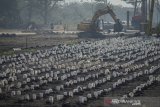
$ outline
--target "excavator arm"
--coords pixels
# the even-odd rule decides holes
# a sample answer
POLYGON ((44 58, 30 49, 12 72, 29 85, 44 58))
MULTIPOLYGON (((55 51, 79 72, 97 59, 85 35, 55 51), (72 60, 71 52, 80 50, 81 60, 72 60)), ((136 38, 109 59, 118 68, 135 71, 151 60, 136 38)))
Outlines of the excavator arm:
POLYGON ((117 17, 115 13, 113 11, 110 6, 108 6, 103 9, 101 9, 97 10, 92 18, 92 21, 90 26, 92 31, 93 30, 95 30, 93 31, 98 30, 96 23, 96 22, 100 16, 102 16, 106 14, 110 14, 110 15, 115 22, 114 27, 114 32, 121 32, 123 28, 123 27, 120 21, 117 17))
POLYGON ((105 15, 106 14, 110 14, 110 15, 113 19, 115 21, 114 28, 114 32, 121 32, 123 28, 123 27, 120 21, 117 17, 113 11, 110 6, 107 6, 103 9, 101 9, 97 10, 92 18, 92 19, 91 23, 87 24, 89 23, 83 23, 82 21, 82 23, 78 25, 78 29, 84 31, 94 31, 92 32, 97 31, 99 31, 99 29, 97 25, 97 21, 99 17, 105 15))
POLYGON ((95 12, 94 16, 92 18, 92 23, 95 23, 97 19, 101 16, 105 15, 106 14, 110 14, 110 15, 116 23, 117 18, 115 14, 112 9, 108 6, 107 7, 103 9, 99 9, 99 10, 95 12))

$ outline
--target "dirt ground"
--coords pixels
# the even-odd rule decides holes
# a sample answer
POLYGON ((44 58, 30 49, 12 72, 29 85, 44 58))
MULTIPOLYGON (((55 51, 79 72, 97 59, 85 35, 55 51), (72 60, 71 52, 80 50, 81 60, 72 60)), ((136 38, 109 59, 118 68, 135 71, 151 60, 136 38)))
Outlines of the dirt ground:
POLYGON ((26 48, 31 49, 35 48, 33 49, 48 47, 61 44, 74 44, 78 42, 82 41, 82 39, 78 39, 77 35, 53 35, 55 34, 49 35, 45 35, 46 34, 42 35, 19 35, 15 37, 0 37, 0 53, 1 55, 6 54, 12 53, 14 47, 15 48, 20 48, 24 49, 26 48))
MULTIPOLYGON (((22 48, 22 50, 27 51, 33 51, 40 48, 41 49, 45 49, 51 47, 55 45, 64 44, 68 44, 72 45, 85 40, 97 40, 95 39, 86 39, 78 38, 78 36, 74 34, 74 35, 69 34, 67 35, 63 34, 57 35, 53 34, 47 35, 46 34, 40 35, 36 35, 32 34, 34 35, 19 35, 15 37, 0 37, 0 55, 9 54, 15 53, 13 52, 13 48, 22 48)), ((135 107, 159 107, 160 105, 160 85, 159 83, 157 84, 149 89, 150 90, 145 90, 143 94, 143 97, 137 97, 134 99, 142 101, 141 102, 141 106, 132 106, 135 107)), ((106 97, 111 99, 116 98, 120 96, 125 93, 125 89, 127 90, 130 88, 127 86, 130 86, 132 88, 134 87, 136 83, 138 83, 143 82, 143 78, 138 79, 140 80, 136 80, 131 83, 128 84, 130 85, 126 85, 122 86, 120 89, 116 90, 109 94, 107 94, 103 96, 99 99, 97 100, 91 101, 89 105, 86 106, 91 107, 100 107, 100 105, 104 105, 104 100, 106 97)), ((130 105, 126 105, 126 104, 124 105, 110 105, 105 107, 130 107, 130 105)), ((33 102, 37 105, 35 107, 39 106, 36 104, 41 104, 38 102, 33 102)), ((105 87, 108 85, 104 85, 101 87, 105 87)), ((22 107, 26 107, 25 105, 21 105, 22 107)), ((157 75, 160 74, 160 72, 157 72, 157 75)), ((78 107, 83 106, 85 105, 81 105, 78 107)), ((6 105, 6 107, 10 106, 8 105, 6 105)), ((4 105, 2 104, 0 104, 0 105, 4 105)), ((106 83, 109 84, 111 83, 106 83)))

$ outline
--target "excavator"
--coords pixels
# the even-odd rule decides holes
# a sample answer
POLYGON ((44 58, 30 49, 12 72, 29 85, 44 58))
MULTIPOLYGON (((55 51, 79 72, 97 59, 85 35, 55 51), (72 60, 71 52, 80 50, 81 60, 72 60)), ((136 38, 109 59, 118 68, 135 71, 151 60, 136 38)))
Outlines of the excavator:
POLYGON ((112 6, 107 5, 104 9, 101 9, 97 10, 92 18, 91 22, 80 22, 82 23, 78 24, 77 29, 81 31, 88 32, 99 32, 102 30, 99 28, 99 24, 98 21, 99 17, 104 15, 106 14, 110 14, 110 15, 113 19, 115 22, 113 30, 114 28, 114 32, 121 32, 123 28, 123 27, 120 20, 118 19, 116 15, 113 11, 111 7, 112 6))

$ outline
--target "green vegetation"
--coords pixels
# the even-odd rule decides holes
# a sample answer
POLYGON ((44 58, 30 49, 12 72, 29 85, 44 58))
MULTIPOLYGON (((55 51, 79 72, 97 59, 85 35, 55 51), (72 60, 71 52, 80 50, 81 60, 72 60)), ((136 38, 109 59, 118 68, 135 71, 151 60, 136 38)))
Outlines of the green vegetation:
POLYGON ((17 0, 0 0, 0 27, 7 28, 9 28, 17 26, 21 23, 20 14, 20 10, 18 9, 18 5, 17 0))
POLYGON ((8 43, 12 43, 10 42, 14 43, 12 42, 18 42, 16 39, 12 38, 0 38, 0 43, 5 43, 3 42, 8 43))
MULTIPOLYGON (((17 28, 15 27, 21 28, 25 28, 29 25, 27 24, 33 23, 40 26, 47 25, 51 24, 49 23, 58 24, 71 25, 75 26, 76 25, 83 20, 90 19, 91 19, 95 11, 100 8, 104 7, 105 4, 104 3, 105 0, 95 0, 98 1, 93 3, 85 2, 79 3, 75 2, 71 3, 67 4, 69 3, 62 2, 65 0, 0 0, 0 28, 17 28)), ((132 10, 128 8, 124 8, 120 6, 115 6, 114 9, 118 17, 123 20, 124 19, 126 19, 126 15, 125 15, 127 10, 132 10)), ((109 17, 103 17, 108 21, 114 21, 109 17)))
MULTIPOLYGON (((91 19, 95 11, 100 8, 103 8, 106 3, 106 0, 92 0, 97 2, 92 3, 84 1, 80 3, 75 2, 71 3, 65 3, 65 1, 63 0, 0 0, 0 28, 16 28, 14 27, 24 28, 28 27, 29 24, 32 23, 41 27, 42 26, 47 25, 49 26, 52 22, 55 26, 55 24, 63 24, 68 26, 71 25, 75 27, 80 22, 87 19, 91 19)), ((120 6, 113 6, 114 11, 120 20, 126 20, 126 12, 129 11, 130 11, 130 20, 133 15, 134 8, 128 8, 120 6)), ((106 15, 101 17, 105 20, 103 21, 113 21, 111 17, 109 17, 106 15)), ((157 11, 157 9, 155 13, 156 15, 157 11)), ((123 0, 125 1, 127 0, 123 0)))
POLYGON ((0 0, 0 28, 11 28, 24 27, 22 26, 26 23, 30 23, 32 22, 32 18, 35 17, 37 19, 42 18, 41 22, 43 19, 44 24, 47 24, 48 19, 49 15, 50 10, 51 11, 58 1, 64 1, 62 0, 0 0))
POLYGON ((11 55, 19 53, 30 52, 34 52, 38 49, 33 48, 29 48, 27 49, 23 49, 20 51, 15 51, 12 49, 13 50, 0 51, 0 56, 5 55, 11 55))

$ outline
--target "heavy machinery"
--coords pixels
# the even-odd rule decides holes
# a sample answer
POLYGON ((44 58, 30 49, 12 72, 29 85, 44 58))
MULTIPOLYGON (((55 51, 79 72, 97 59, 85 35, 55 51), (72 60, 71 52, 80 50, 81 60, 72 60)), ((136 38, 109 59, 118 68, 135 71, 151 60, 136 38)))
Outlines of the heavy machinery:
POLYGON ((148 35, 155 34, 159 35, 160 33, 160 21, 158 25, 157 23, 157 26, 153 28, 152 24, 153 22, 153 20, 154 8, 157 7, 157 10, 160 14, 160 7, 159 0, 124 0, 122 1, 126 1, 126 2, 131 4, 134 5, 134 16, 132 18, 132 26, 136 29, 138 29, 145 32, 148 35), (141 12, 139 12, 139 8, 141 5, 141 12), (157 6, 154 5, 157 4, 157 6), (148 13, 149 11, 149 15, 148 13))
POLYGON ((143 22, 144 24, 147 19, 147 0, 133 0, 129 2, 134 4, 134 16, 132 18, 132 22, 131 20, 132 26, 136 29, 140 29, 142 32, 144 30, 142 25, 141 25, 143 22), (139 7, 141 7, 141 11, 139 11, 139 7))
POLYGON ((146 24, 147 18, 147 10, 149 2, 148 0, 122 0, 125 1, 127 3, 132 4, 134 7, 134 12, 133 16, 131 20, 131 24, 134 29, 144 31, 144 25, 146 24))
POLYGON ((78 24, 77 29, 81 31, 88 32, 98 32, 102 30, 99 28, 99 22, 98 18, 103 15, 107 14, 111 14, 110 15, 113 19, 115 21, 114 28, 114 32, 121 32, 123 28, 123 27, 120 21, 115 14, 111 8, 112 7, 108 5, 103 9, 101 9, 97 10, 92 18, 93 19, 89 22, 80 22, 82 23, 78 24))

